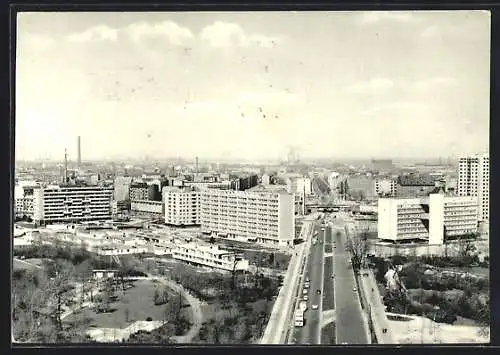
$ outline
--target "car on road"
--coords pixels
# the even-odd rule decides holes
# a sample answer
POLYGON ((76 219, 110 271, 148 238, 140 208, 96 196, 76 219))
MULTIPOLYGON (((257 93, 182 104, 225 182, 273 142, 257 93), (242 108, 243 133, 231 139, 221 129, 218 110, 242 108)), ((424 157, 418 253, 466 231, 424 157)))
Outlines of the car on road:
POLYGON ((303 298, 304 301, 308 301, 308 295, 304 295, 303 298))
POLYGON ((357 290, 356 286, 355 288, 354 286, 353 291, 356 292, 357 290))
POLYGON ((307 276, 306 275, 305 281, 308 282, 310 281, 309 277, 307 276))
POLYGON ((303 289, 302 293, 304 294, 304 295, 308 293, 308 290, 307 289, 303 289))
POLYGON ((318 309, 318 305, 317 304, 313 304, 312 307, 313 310, 317 310, 318 309))
POLYGON ((305 287, 306 289, 310 287, 309 281, 308 283, 307 281, 304 285, 304 289, 305 287))
POLYGON ((330 277, 335 278, 335 274, 331 274, 333 275, 330 277))
POLYGON ((319 288, 316 292, 317 294, 321 294, 321 290, 319 288))

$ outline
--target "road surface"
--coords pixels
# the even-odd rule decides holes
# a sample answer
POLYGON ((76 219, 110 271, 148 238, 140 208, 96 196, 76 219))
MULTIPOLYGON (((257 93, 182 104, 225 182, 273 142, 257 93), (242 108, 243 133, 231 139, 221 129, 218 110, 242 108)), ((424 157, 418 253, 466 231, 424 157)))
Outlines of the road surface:
POLYGON ((336 246, 334 250, 335 294, 336 314, 336 340, 337 344, 368 344, 362 312, 361 305, 354 289, 356 286, 354 275, 350 266, 348 254, 345 251, 345 235, 342 227, 334 229, 333 236, 336 246))
POLYGON ((306 269, 305 276, 310 278, 310 286, 308 294, 309 300, 307 301, 308 307, 305 313, 305 322, 304 326, 301 330, 298 339, 298 344, 320 344, 321 338, 320 316, 322 311, 322 294, 317 294, 318 289, 323 293, 323 276, 324 254, 324 232, 321 231, 321 225, 315 225, 315 232, 318 232, 317 238, 318 240, 316 244, 311 244, 311 249, 308 262, 306 269), (318 309, 314 310, 312 308, 313 305, 318 305, 318 309))
MULTIPOLYGON (((331 310, 334 309, 334 283, 332 277, 333 272, 334 274, 333 261, 333 256, 325 256, 324 265, 323 292, 323 311, 331 310)), ((333 249, 333 245, 332 232, 331 227, 327 227, 325 233, 325 253, 332 253, 333 249)))

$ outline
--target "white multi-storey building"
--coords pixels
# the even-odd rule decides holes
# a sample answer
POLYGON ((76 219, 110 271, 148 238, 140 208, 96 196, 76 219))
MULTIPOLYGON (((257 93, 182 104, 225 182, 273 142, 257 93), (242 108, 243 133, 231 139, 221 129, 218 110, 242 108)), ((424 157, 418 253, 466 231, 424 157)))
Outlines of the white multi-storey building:
POLYGON ((172 258, 197 265, 220 269, 228 271, 247 271, 249 268, 249 261, 243 258, 242 254, 235 253, 228 250, 221 249, 217 246, 192 243, 184 243, 175 245, 172 250, 172 258))
POLYGON ((427 198, 404 199, 384 198, 378 200, 378 239, 398 241, 411 240, 428 240, 430 244, 443 244, 446 237, 465 235, 477 232, 478 225, 477 212, 477 201, 472 197, 447 196, 442 194, 432 194, 427 198))
POLYGON ((163 199, 165 215, 165 224, 180 226, 199 225, 200 223, 200 192, 195 189, 187 187, 182 188, 178 187, 164 187, 162 192, 163 194, 163 199))
POLYGON ((288 244, 293 242, 294 236, 294 219, 295 201, 294 194, 290 194, 284 191, 269 192, 251 191, 209 190, 201 191, 201 225, 203 233, 210 233, 231 238, 239 238, 261 242, 269 242, 277 244, 288 244))
POLYGON ((103 220, 110 219, 112 214, 112 202, 113 188, 101 187, 59 186, 50 186, 52 187, 38 188, 34 189, 33 218, 34 222, 41 224, 45 224, 61 222, 78 222, 94 220, 103 220))
POLYGON ((312 187, 310 178, 306 177, 290 177, 286 179, 286 188, 288 193, 299 194, 303 195, 301 194, 311 195, 312 191, 312 187))
POLYGON ((34 189, 41 186, 40 184, 34 181, 20 181, 14 188, 15 216, 18 217, 33 217, 33 198, 34 189))
POLYGON ((396 196, 397 188, 397 181, 393 179, 378 179, 374 181, 374 186, 375 194, 379 196, 389 196, 394 197, 396 196))
POLYGON ((476 197, 479 208, 478 217, 480 221, 489 221, 489 154, 481 154, 472 156, 462 157, 459 160, 457 188, 457 195, 462 196, 472 196, 476 197))

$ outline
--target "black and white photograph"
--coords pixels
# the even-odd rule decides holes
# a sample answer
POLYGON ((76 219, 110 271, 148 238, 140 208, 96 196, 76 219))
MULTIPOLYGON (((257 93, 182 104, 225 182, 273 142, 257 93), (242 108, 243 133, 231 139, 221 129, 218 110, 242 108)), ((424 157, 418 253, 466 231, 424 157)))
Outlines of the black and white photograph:
POLYGON ((15 88, 15 164, 12 190, 11 345, 97 344, 190 345, 313 345, 490 344, 489 161, 491 14, 485 10, 421 11, 345 11, 17 12, 15 19, 15 88))

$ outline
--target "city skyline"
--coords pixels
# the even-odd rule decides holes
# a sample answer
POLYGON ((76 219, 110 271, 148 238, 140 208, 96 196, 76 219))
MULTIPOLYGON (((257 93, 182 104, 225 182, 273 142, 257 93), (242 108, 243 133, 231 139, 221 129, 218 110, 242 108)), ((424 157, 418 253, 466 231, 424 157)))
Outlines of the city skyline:
POLYGON ((76 136, 82 136, 82 160, 89 159, 149 156, 154 159, 166 156, 241 159, 283 159, 292 145, 299 148, 301 158, 352 157, 444 157, 487 151, 489 143, 489 81, 490 14, 484 11, 418 12, 387 12, 154 13, 18 13, 16 80, 16 159, 39 159, 41 150, 55 160, 68 148, 68 153, 76 159, 76 136))

